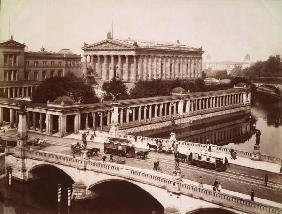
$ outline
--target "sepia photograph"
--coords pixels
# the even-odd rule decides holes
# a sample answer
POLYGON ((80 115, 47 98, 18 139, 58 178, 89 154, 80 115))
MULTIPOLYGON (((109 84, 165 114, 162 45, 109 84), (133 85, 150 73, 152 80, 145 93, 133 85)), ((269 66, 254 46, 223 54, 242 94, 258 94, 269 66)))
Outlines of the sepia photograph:
POLYGON ((282 214, 282 0, 0 0, 0 214, 282 214))

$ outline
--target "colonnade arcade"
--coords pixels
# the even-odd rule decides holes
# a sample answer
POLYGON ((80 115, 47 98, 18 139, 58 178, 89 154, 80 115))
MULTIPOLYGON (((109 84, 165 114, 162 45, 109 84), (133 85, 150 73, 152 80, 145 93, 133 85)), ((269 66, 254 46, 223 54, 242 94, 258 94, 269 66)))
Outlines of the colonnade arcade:
POLYGON ((132 82, 140 80, 165 79, 182 79, 197 78, 201 77, 202 65, 202 56, 172 55, 157 55, 153 54, 147 55, 107 55, 89 54, 84 56, 88 67, 91 66, 93 70, 97 73, 99 77, 106 81, 111 79, 115 77, 124 81, 130 81, 132 82))
POLYGON ((0 87, 0 97, 13 98, 31 97, 33 93, 37 86, 6 86, 4 87, 0 87))
MULTIPOLYGON (((184 117, 205 113, 215 112, 221 110, 230 109, 250 104, 250 93, 245 91, 238 91, 233 91, 221 94, 220 93, 207 94, 196 93, 180 97, 168 96, 157 101, 152 98, 147 98, 135 99, 133 104, 126 100, 121 100, 118 109, 118 122, 121 129, 139 125, 143 125, 154 122, 169 120, 176 118, 184 117)), ((94 130, 109 130, 114 112, 110 103, 104 102, 106 103, 93 104, 83 109, 85 110, 69 109, 69 113, 64 113, 64 107, 56 111, 51 108, 35 108, 28 107, 27 112, 28 129, 32 131, 36 131, 51 135, 56 134, 60 136, 63 136, 68 133, 77 133, 78 131, 90 128, 94 130), (99 109, 94 107, 99 105, 99 109)), ((19 107, 3 104, 0 103, 0 124, 7 123, 12 127, 16 127, 18 118, 17 113, 19 107)))

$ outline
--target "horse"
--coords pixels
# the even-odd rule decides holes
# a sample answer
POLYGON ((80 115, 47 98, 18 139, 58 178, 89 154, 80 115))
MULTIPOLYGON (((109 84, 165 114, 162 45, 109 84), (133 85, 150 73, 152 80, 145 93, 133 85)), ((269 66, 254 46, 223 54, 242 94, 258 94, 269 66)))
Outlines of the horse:
POLYGON ((157 145, 152 144, 148 143, 147 142, 147 146, 149 147, 150 151, 151 149, 156 151, 158 149, 157 145))

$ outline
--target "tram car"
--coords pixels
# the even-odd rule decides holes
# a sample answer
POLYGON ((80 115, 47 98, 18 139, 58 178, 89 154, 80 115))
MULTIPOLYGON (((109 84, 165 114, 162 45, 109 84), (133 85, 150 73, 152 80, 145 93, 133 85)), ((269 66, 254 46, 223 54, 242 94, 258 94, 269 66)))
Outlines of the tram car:
POLYGON ((179 151, 178 153, 179 157, 182 162, 187 162, 192 165, 198 166, 199 167, 211 169, 219 171, 225 171, 227 168, 228 163, 226 162, 226 158, 222 155, 217 153, 205 151, 189 150, 185 152, 183 151, 179 151))
POLYGON ((150 151, 143 149, 137 149, 129 140, 121 138, 109 138, 104 144, 104 153, 106 154, 110 154, 124 157, 131 158, 135 158, 145 159, 150 151))

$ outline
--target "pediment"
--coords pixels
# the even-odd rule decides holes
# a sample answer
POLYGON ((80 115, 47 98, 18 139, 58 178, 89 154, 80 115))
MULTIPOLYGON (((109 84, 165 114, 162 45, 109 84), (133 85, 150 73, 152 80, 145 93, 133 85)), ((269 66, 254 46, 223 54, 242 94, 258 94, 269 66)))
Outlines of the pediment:
POLYGON ((106 40, 107 41, 104 41, 90 45, 86 45, 88 46, 84 47, 84 50, 101 50, 99 49, 106 50, 104 49, 108 50, 123 49, 130 49, 135 48, 132 45, 124 44, 118 42, 106 40))
POLYGON ((25 46, 25 45, 13 40, 8 40, 8 41, 0 43, 0 47, 17 48, 24 48, 25 46))

